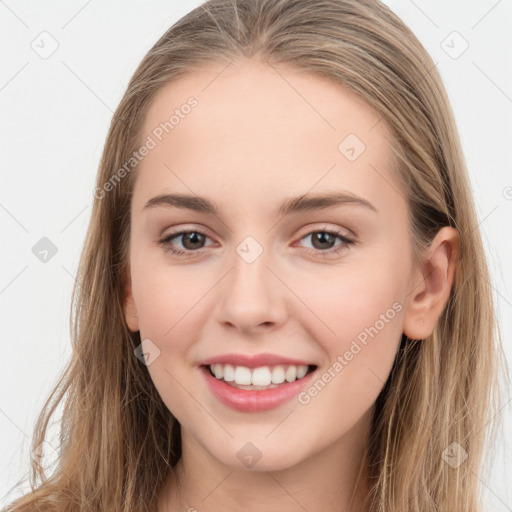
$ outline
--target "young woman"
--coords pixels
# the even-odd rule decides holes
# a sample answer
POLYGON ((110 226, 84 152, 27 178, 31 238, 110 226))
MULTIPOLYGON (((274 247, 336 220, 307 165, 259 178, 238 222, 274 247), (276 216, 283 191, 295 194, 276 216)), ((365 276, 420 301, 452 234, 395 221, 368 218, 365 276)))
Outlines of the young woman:
POLYGON ((386 7, 373 0, 210 0, 181 19, 163 35, 139 65, 113 118, 98 175, 93 210, 74 293, 73 359, 38 419, 33 448, 40 446, 57 403, 65 402, 58 467, 46 481, 38 460, 32 466, 33 491, 8 507, 7 511, 216 511, 241 510, 312 511, 475 512, 480 510, 478 477, 490 421, 496 413, 501 352, 488 273, 463 156, 447 96, 433 62, 411 31, 386 7))

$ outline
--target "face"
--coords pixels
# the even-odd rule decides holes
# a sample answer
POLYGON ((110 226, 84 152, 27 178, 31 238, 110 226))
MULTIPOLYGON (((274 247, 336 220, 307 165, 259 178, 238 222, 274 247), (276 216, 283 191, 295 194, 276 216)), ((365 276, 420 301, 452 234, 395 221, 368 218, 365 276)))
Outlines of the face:
POLYGON ((339 86, 302 72, 247 61, 198 71, 162 88, 148 111, 140 141, 150 147, 137 169, 131 208, 129 268, 131 282, 126 291, 125 318, 131 330, 140 330, 150 375, 165 404, 179 421, 185 438, 208 456, 229 467, 268 470, 284 469, 363 434, 368 424, 372 407, 389 374, 403 332, 408 296, 417 284, 413 269, 407 205, 392 166, 389 131, 369 107, 339 86), (178 109, 171 128, 164 122, 178 109), (250 382, 263 388, 246 389, 250 382), (180 200, 170 194, 190 197, 180 200))

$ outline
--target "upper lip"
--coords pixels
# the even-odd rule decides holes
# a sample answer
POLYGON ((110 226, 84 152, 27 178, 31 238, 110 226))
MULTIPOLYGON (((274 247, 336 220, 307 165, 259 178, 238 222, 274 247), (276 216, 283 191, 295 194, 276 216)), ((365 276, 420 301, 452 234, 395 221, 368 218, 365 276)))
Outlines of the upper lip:
POLYGON ((308 366, 312 364, 308 362, 275 354, 266 353, 253 355, 231 353, 209 358, 203 361, 200 365, 226 364, 230 364, 234 366, 242 366, 250 368, 279 365, 294 365, 299 366, 304 365, 308 366))

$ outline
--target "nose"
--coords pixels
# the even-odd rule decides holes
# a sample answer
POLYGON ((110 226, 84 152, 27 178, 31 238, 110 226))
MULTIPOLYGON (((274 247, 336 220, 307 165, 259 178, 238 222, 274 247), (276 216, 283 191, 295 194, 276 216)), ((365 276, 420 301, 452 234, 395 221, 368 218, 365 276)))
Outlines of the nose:
POLYGON ((287 315, 287 288, 280 279, 276 276, 277 272, 269 266, 270 262, 267 253, 264 251, 255 261, 249 262, 235 253, 233 260, 233 267, 227 276, 223 280, 223 284, 219 291, 219 301, 217 311, 217 320, 226 327, 237 330, 243 333, 252 333, 265 332, 276 329, 286 321, 287 315))

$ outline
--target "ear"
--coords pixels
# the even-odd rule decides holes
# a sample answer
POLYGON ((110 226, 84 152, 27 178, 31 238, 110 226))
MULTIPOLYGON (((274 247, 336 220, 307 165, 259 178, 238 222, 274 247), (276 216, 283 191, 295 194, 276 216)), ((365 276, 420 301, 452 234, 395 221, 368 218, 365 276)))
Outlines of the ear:
POLYGON ((139 331, 139 323, 137 309, 133 298, 132 289, 131 278, 128 266, 125 267, 124 277, 123 300, 123 308, 125 319, 129 329, 133 332, 139 331))
POLYGON ((460 243, 459 232, 455 229, 447 226, 440 229, 426 251, 421 266, 413 271, 413 277, 407 299, 404 320, 403 332, 408 338, 417 340, 426 338, 431 335, 434 330, 435 326, 445 307, 449 298, 458 261, 460 243))

